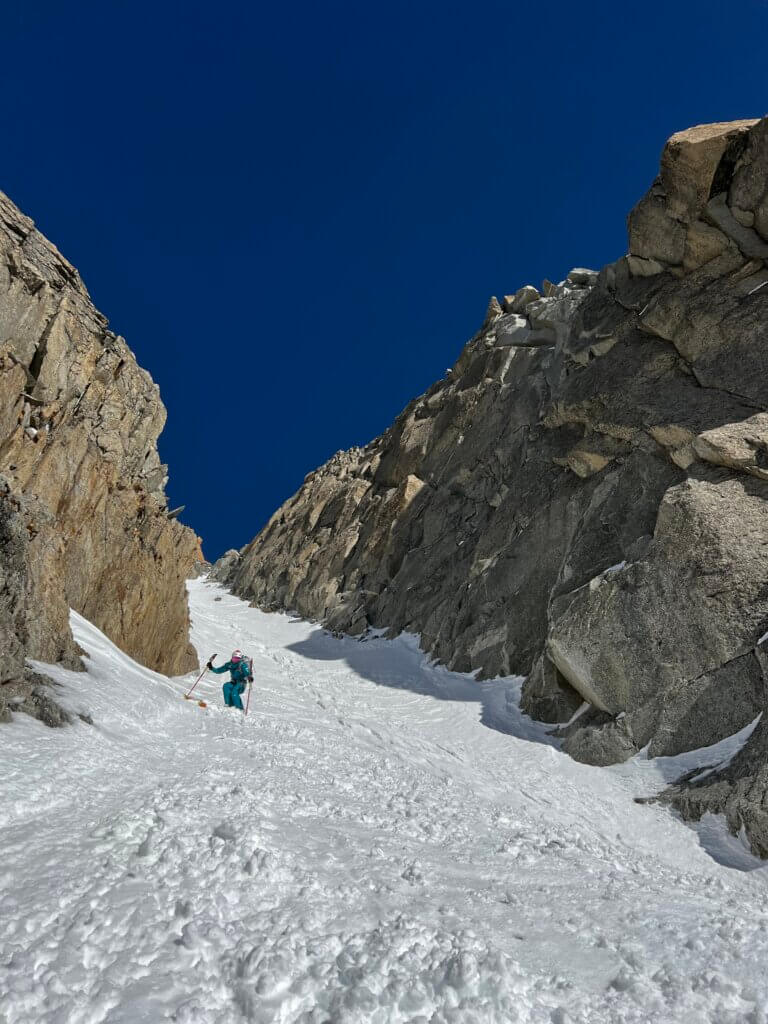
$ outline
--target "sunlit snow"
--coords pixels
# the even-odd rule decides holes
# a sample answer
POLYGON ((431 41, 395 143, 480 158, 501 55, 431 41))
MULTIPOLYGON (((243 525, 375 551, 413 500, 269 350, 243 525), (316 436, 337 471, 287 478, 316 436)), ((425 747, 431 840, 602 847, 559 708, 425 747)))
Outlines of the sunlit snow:
POLYGON ((21 714, 0 730, 0 1015, 3 1024, 236 1024, 241 1021, 316 1024, 484 1024, 488 1022, 766 1024, 768 1020, 768 920, 765 870, 716 818, 690 830, 663 807, 634 803, 686 770, 722 762, 746 739, 746 732, 710 750, 650 762, 645 754, 609 770, 579 765, 560 752, 546 730, 518 712, 519 679, 481 683, 430 665, 413 638, 336 639, 312 624, 251 609, 215 585, 201 579, 190 584, 194 642, 202 658, 239 647, 254 658, 255 683, 248 717, 222 706, 220 679, 200 683, 205 709, 181 698, 195 676, 171 681, 136 665, 79 616, 73 615, 74 635, 90 655, 87 676, 49 668, 68 708, 89 710, 95 722, 53 731, 21 714))

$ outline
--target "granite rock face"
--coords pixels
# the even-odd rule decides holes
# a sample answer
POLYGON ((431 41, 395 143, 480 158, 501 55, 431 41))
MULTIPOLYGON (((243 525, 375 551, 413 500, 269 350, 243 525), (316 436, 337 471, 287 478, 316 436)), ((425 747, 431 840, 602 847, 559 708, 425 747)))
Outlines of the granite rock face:
MULTIPOLYGON (((765 707, 768 678, 759 643, 768 630, 768 248, 768 119, 702 126, 672 136, 662 155, 660 176, 629 216, 629 252, 598 273, 577 268, 560 285, 526 286, 489 305, 484 323, 446 377, 409 405, 386 433, 365 448, 339 453, 308 478, 224 573, 235 591, 267 609, 285 608, 354 634, 373 626, 419 633, 425 649, 456 670, 527 675, 522 699, 529 714, 563 726, 565 750, 593 764, 622 760, 649 744, 651 754, 671 754, 716 742, 749 724, 765 707)), ((763 767, 755 768, 758 790, 766 795, 763 767)), ((687 809, 706 810, 704 797, 687 809)))
POLYGON ((0 685, 0 702, 12 689, 17 705, 40 690, 39 677, 24 685, 26 657, 78 667, 80 660, 67 623, 69 606, 86 616, 134 658, 159 671, 182 674, 195 666, 197 660, 189 641, 185 581, 197 559, 198 543, 194 533, 169 516, 164 491, 167 468, 160 463, 155 442, 165 422, 165 411, 152 378, 140 368, 124 340, 108 330, 105 318, 93 307, 79 274, 6 197, 0 192, 0 685))
POLYGON ((239 562, 240 554, 236 549, 231 549, 226 552, 212 565, 208 574, 210 578, 218 582, 227 583, 234 572, 239 562))

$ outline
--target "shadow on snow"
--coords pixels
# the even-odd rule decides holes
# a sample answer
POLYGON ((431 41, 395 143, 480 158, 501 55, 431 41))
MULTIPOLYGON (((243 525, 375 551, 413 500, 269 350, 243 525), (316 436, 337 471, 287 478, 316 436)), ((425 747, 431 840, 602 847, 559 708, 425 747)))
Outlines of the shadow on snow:
MULTIPOLYGON (((343 662, 351 671, 377 685, 410 692, 442 701, 478 703, 480 724, 490 729, 522 740, 560 748, 561 742, 548 734, 553 726, 533 720, 521 711, 519 704, 523 677, 509 677, 479 682, 467 674, 457 673, 432 663, 420 648, 417 636, 404 634, 392 641, 375 635, 357 639, 346 636, 338 637, 318 627, 307 639, 287 645, 287 649, 310 661, 343 662)), ((623 764, 596 770, 611 771, 619 776, 630 773, 647 784, 649 790, 657 792, 693 768, 708 767, 740 748, 754 724, 711 747, 676 755, 648 760, 645 750, 623 764)), ((723 823, 708 815, 701 822, 690 825, 697 834, 702 848, 722 866, 741 871, 749 871, 766 865, 745 848, 743 839, 730 835, 723 823)))
POLYGON ((524 740, 559 747, 560 743, 547 733, 551 726, 534 721, 520 710, 519 703, 523 677, 508 677, 479 682, 469 675, 450 671, 442 666, 433 664, 420 648, 417 637, 405 633, 394 640, 386 640, 379 636, 370 636, 363 638, 337 637, 319 627, 307 639, 288 645, 286 649, 308 660, 344 662, 353 672, 377 685, 430 697, 439 701, 472 702, 479 704, 479 721, 488 728, 524 740))

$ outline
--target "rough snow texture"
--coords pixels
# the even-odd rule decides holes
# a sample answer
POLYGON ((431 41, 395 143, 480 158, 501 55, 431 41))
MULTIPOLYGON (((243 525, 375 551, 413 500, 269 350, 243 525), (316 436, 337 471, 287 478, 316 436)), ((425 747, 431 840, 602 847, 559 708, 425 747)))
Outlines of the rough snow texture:
MULTIPOLYGON (((768 1019, 768 918, 764 911, 764 871, 736 871, 708 857, 704 841, 727 863, 753 869, 756 861, 710 817, 698 835, 658 805, 638 806, 633 796, 656 791, 672 773, 701 765, 708 752, 652 762, 641 756, 610 771, 576 764, 518 709, 519 682, 511 679, 482 683, 430 665, 412 638, 344 640, 284 615, 265 616, 205 581, 190 583, 194 641, 202 658, 238 645, 254 657, 255 681, 249 718, 222 707, 219 679, 200 684, 208 709, 181 700, 187 680, 168 680, 137 666, 83 619, 74 615, 75 637, 89 653, 87 677, 51 668, 70 711, 92 707, 95 725, 52 731, 25 716, 15 716, 0 745, 0 832, 0 1014, 5 1024, 236 1024, 698 1024, 765 1024, 768 1019)), ((744 737, 736 737, 709 756, 726 758, 744 737)))
POLYGON ((1 192, 0 195, 0 714, 10 699, 32 694, 35 683, 24 678, 24 656, 74 664, 78 655, 67 623, 70 605, 91 619, 128 653, 151 667, 167 671, 187 671, 195 662, 189 641, 185 580, 196 558, 196 540, 192 532, 167 516, 165 494, 166 467, 160 463, 155 443, 166 418, 156 385, 136 361, 123 339, 109 332, 105 318, 95 310, 77 272, 1 192))
POLYGON ((565 745, 575 757, 598 765, 623 760, 650 743, 652 754, 672 754, 715 742, 750 723, 766 704, 766 674, 756 644, 768 627, 768 373, 765 359, 768 343, 768 119, 695 128, 672 137, 663 154, 661 176, 630 216, 629 255, 596 274, 578 269, 557 287, 527 288, 490 305, 485 323, 447 376, 409 406, 386 433, 365 448, 338 454, 309 477, 235 562, 227 578, 237 592, 267 609, 288 608, 354 634, 373 626, 418 633, 426 649, 451 668, 491 677, 512 672, 527 675, 523 704, 536 718, 565 723, 584 700, 592 707, 569 730, 565 745))

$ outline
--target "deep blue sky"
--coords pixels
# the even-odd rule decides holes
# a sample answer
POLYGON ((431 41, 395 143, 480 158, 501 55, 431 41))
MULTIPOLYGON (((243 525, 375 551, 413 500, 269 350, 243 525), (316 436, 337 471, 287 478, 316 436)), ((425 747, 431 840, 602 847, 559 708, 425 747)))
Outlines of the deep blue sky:
POLYGON ((165 3, 37 2, 3 7, 0 185, 79 268, 95 302, 158 382, 170 416, 159 446, 170 467, 169 501, 188 506, 183 519, 203 535, 209 558, 249 540, 309 471, 339 449, 369 441, 449 366, 481 321, 489 295, 564 275, 574 265, 600 266, 625 251, 625 215, 656 174, 659 153, 667 135, 695 123, 758 116, 767 111, 768 3, 764 0, 637 3, 400 2, 165 3))

